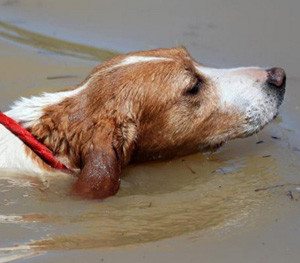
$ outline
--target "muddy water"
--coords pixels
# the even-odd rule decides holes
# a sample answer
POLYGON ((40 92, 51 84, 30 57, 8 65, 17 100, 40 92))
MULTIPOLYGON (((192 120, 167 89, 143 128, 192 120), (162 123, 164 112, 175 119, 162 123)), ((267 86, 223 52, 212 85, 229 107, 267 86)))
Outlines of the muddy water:
POLYGON ((46 182, 2 171, 0 185, 0 262, 19 258, 23 262, 63 260, 67 262, 99 261, 101 257, 107 261, 154 261, 157 255, 163 255, 167 262, 192 261, 205 255, 212 262, 227 262, 241 262, 240 258, 265 262, 298 262, 299 224, 296 219, 300 215, 298 187, 300 183, 299 172, 300 165, 299 78, 299 19, 297 13, 300 7, 298 1, 259 1, 242 3, 235 1, 174 1, 169 5, 164 1, 153 1, 146 3, 135 1, 73 1, 71 8, 69 1, 7 1, 0 1, 0 70, 1 88, 0 104, 2 110, 20 96, 28 96, 46 91, 54 91, 74 85, 81 81, 96 64, 115 55, 126 51, 184 44, 196 58, 203 62, 223 66, 254 65, 279 65, 287 69, 288 75, 287 95, 279 117, 258 135, 247 139, 231 142, 216 153, 199 154, 167 162, 155 163, 129 167, 125 170, 120 191, 116 196, 103 201, 79 201, 69 196, 69 189, 74 179, 67 177, 51 178, 46 182), (270 245, 266 251, 256 247, 256 243, 270 245), (245 249, 232 251, 230 247, 238 247, 243 243, 245 249), (273 227, 274 219, 281 221, 273 227))

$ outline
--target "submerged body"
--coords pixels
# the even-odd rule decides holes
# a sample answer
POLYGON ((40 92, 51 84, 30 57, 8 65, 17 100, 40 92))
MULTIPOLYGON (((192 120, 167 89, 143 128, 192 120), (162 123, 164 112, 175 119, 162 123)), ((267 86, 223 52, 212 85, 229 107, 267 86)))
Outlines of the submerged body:
MULTIPOLYGON (((116 193, 120 184, 121 168, 131 162, 165 159, 201 151, 211 147, 216 147, 231 139, 248 136, 260 130, 278 114, 278 109, 283 99, 285 88, 285 73, 281 68, 275 68, 267 70, 255 67, 230 69, 216 69, 206 67, 194 61, 184 48, 174 48, 137 52, 117 57, 95 68, 83 83, 70 90, 19 100, 6 114, 22 125, 51 150, 60 161, 70 169, 78 171, 79 177, 73 188, 73 193, 86 198, 103 198, 116 193)), ((0 125, 0 168, 9 169, 20 169, 27 173, 50 173, 54 171, 4 127, 0 125)))

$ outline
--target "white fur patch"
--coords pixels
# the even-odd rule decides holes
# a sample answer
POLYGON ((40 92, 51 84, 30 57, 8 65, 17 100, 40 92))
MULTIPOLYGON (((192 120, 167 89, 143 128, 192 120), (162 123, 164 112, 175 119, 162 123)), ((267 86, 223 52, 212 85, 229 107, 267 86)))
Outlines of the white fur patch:
MULTIPOLYGON (((250 100, 255 97, 257 100, 259 97, 263 98, 262 85, 263 79, 259 79, 254 77, 251 77, 243 73, 244 72, 254 70, 261 70, 255 67, 243 68, 226 69, 204 68, 198 67, 198 70, 203 74, 210 77, 217 87, 220 95, 220 102, 222 106, 236 106, 243 107, 245 102, 250 100)), ((251 101, 254 103, 256 101, 251 101)))
POLYGON ((79 87, 75 89, 70 91, 50 93, 44 93, 40 96, 35 96, 28 98, 22 97, 20 100, 16 101, 9 111, 5 112, 5 114, 16 121, 20 123, 25 127, 32 126, 43 114, 43 109, 48 106, 62 102, 66 98, 74 96, 78 94, 88 86, 91 80, 90 78, 86 83, 79 87))
POLYGON ((170 61, 173 59, 162 57, 154 57, 136 56, 130 56, 126 58, 119 64, 115 66, 126 66, 131 64, 140 63, 148 62, 163 61, 170 61))
MULTIPOLYGON (((41 174, 43 171, 35 164, 31 158, 29 158, 25 151, 24 143, 17 137, 8 130, 2 125, 0 124, 0 168, 3 169, 26 172, 32 174, 32 173, 41 174)), ((0 177, 2 174, 0 172, 0 177)))
POLYGON ((266 86, 267 75, 264 69, 256 67, 225 69, 220 69, 201 67, 197 67, 198 72, 209 78, 212 82, 219 94, 219 107, 221 110, 226 112, 235 110, 240 113, 244 114, 246 122, 245 123, 245 129, 250 133, 259 129, 269 122, 278 112, 278 103, 275 94, 271 94, 266 86))

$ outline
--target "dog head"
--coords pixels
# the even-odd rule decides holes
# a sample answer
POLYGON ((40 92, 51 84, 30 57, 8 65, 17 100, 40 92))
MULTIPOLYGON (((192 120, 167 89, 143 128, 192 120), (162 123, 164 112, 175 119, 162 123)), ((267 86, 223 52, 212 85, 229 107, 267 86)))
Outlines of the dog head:
POLYGON ((209 68, 194 61, 184 48, 173 48, 139 52, 118 57, 96 68, 91 75, 86 93, 90 100, 90 105, 94 105, 91 115, 95 112, 102 112, 114 118, 120 129, 118 133, 120 138, 115 141, 118 146, 122 145, 127 160, 140 161, 169 158, 187 154, 218 146, 227 141, 239 137, 245 137, 257 132, 261 129, 276 116, 285 92, 285 73, 280 67, 267 70, 255 67, 230 69, 221 69, 209 68))

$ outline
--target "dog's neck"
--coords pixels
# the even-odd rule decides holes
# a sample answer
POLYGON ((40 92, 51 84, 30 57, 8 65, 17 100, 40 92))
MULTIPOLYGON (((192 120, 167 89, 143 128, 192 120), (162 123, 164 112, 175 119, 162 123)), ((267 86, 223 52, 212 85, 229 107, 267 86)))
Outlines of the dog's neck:
POLYGON ((81 117, 72 115, 76 110, 78 104, 75 97, 71 97, 60 102, 51 104, 46 103, 42 104, 42 100, 46 101, 46 96, 49 100, 48 101, 49 103, 55 94, 58 97, 65 94, 54 93, 54 94, 45 94, 41 97, 34 97, 30 99, 24 99, 16 104, 17 106, 13 107, 10 111, 6 112, 7 115, 17 121, 34 135, 38 140, 44 144, 59 158, 71 168, 80 168, 80 158, 79 153, 81 152, 79 148, 82 144, 83 132, 84 134, 84 138, 88 138, 91 136, 89 127, 85 127, 81 117), (27 106, 31 103, 31 108, 28 110, 27 106))
POLYGON ((58 158, 62 158, 71 168, 80 168, 80 151, 79 147, 81 147, 83 138, 88 141, 91 132, 89 125, 85 120, 84 114, 80 106, 82 103, 79 96, 77 96, 81 91, 87 88, 89 80, 86 81, 72 90, 53 93, 45 93, 38 97, 24 98, 16 102, 11 109, 4 114, 6 114, 26 128, 40 141, 46 145, 58 158))
POLYGON ((86 106, 86 97, 79 94, 81 90, 85 89, 86 84, 73 90, 54 93, 45 93, 39 97, 23 98, 15 103, 11 110, 6 112, 7 115, 17 121, 34 135, 38 140, 44 144, 65 164, 70 168, 76 169, 82 167, 82 158, 89 151, 91 139, 94 134, 94 131, 102 125, 111 126, 112 132, 116 133, 115 140, 111 143, 120 150, 124 164, 129 162, 134 145, 136 125, 130 118, 126 121, 126 117, 122 116, 122 121, 118 122, 116 117, 103 112, 93 111, 93 109, 86 106))

